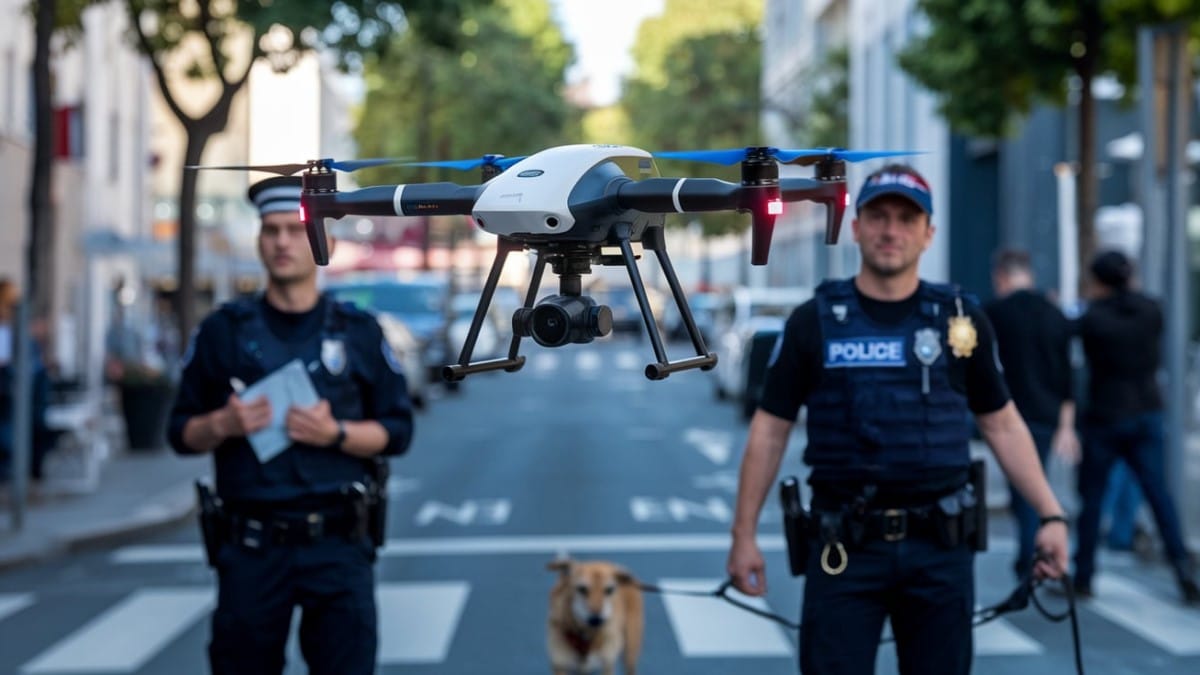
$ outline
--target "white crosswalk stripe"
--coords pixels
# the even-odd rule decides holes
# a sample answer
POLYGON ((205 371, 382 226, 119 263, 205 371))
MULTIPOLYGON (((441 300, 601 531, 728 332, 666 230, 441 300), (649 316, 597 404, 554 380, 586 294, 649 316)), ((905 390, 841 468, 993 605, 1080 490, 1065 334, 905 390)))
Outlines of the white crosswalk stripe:
POLYGON ((976 657, 997 656, 1032 655, 1044 653, 1044 649, 1040 643, 1005 619, 996 619, 974 630, 974 649, 976 657))
POLYGON ((469 593, 469 584, 459 581, 418 583, 380 583, 377 593, 380 635, 378 660, 381 665, 417 663, 439 663, 445 659, 469 593))
POLYGON ((210 610, 214 595, 213 589, 181 588, 139 589, 119 603, 66 637, 21 668, 22 673, 123 673, 134 672, 196 621, 210 610))
MULTIPOLYGON (((767 619, 742 610, 719 598, 670 594, 670 590, 701 592, 711 591, 721 583, 721 579, 668 579, 659 579, 658 585, 668 592, 663 594, 662 599, 679 647, 685 657, 792 657, 793 646, 780 627, 767 619)), ((753 607, 767 611, 772 611, 761 598, 753 598, 731 591, 731 596, 753 607)))
POLYGON ((1095 596, 1086 607, 1172 654, 1180 656, 1200 655, 1200 615, 1195 610, 1183 608, 1176 603, 1157 596, 1134 582, 1120 576, 1101 573, 1093 580, 1095 596))
POLYGON ((35 600, 33 593, 8 593, 6 594, 0 594, 0 621, 9 616, 18 612, 32 604, 35 600))

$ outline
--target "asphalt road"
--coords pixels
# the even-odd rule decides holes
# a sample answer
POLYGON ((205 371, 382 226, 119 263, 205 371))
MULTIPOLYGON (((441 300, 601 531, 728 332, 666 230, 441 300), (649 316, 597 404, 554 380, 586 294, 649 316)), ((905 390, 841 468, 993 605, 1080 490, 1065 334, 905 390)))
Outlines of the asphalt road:
MULTIPOLYGON (((547 595, 555 577, 544 566, 557 555, 616 560, 647 582, 671 589, 715 589, 723 574, 737 463, 745 431, 732 404, 715 402, 709 373, 685 372, 651 383, 641 373, 651 351, 647 342, 616 340, 555 350, 530 349, 530 361, 520 373, 472 376, 459 394, 435 401, 421 416, 412 453, 394 462, 388 544, 378 566, 381 630, 380 673, 488 673, 494 675, 548 672, 544 643, 547 595)), ((0 576, 0 673, 203 673, 213 586, 192 526, 114 549, 94 551, 0 576)), ((1170 580, 1160 568, 1110 554, 1103 559, 1097 599, 1079 608, 1086 672, 1096 675, 1135 673, 1196 673, 1200 667, 1200 611, 1178 607, 1170 580)), ((648 597, 642 672, 795 674, 795 634, 716 599, 668 595, 648 597)), ((1071 631, 1026 609, 976 631, 976 674, 1072 673, 1071 631)), ((772 498, 761 529, 768 562, 769 595, 759 606, 796 620, 802 585, 788 576, 772 498)), ((996 518, 992 550, 977 559, 979 603, 997 602, 1011 591, 1009 524, 996 518)), ((891 649, 884 646, 879 655, 880 673, 896 672, 891 649)), ((305 673, 294 642, 290 647, 288 673, 305 673)), ((787 467, 799 470, 800 434, 792 442, 787 467)), ((1050 609, 1062 609, 1062 598, 1045 596, 1050 609)), ((672 346, 673 357, 687 356, 682 346, 672 346)))

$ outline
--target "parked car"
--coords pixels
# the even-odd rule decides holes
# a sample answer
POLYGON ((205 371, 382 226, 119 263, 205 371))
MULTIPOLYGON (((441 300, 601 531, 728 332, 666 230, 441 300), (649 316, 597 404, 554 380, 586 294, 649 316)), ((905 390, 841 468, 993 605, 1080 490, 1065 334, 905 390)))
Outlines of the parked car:
POLYGON ((328 284, 328 290, 340 299, 352 301, 360 307, 396 319, 406 327, 416 341, 420 364, 419 369, 426 383, 441 382, 441 368, 453 360, 449 344, 450 288, 446 278, 431 276, 416 276, 404 279, 373 277, 344 279, 328 284))
POLYGON ((760 398, 769 356, 788 316, 794 309, 812 296, 812 290, 806 287, 776 287, 772 288, 738 288, 723 302, 717 312, 718 336, 715 347, 719 362, 715 369, 715 393, 718 399, 731 399, 738 403, 741 416, 748 420, 757 408, 760 398))
MULTIPOLYGON (((584 294, 591 296, 598 304, 609 306, 612 313, 612 334, 631 334, 639 338, 645 337, 645 323, 637 297, 632 287, 627 285, 608 285, 607 288, 590 290, 584 294)), ((651 311, 661 332, 663 323, 664 298, 662 293, 648 285, 645 290, 651 311)))
MULTIPOLYGON (((511 334, 512 310, 506 312, 499 297, 494 297, 488 308, 473 350, 472 360, 476 361, 485 359, 498 358, 507 352, 509 338, 511 334)), ((450 356, 451 361, 456 361, 464 344, 479 303, 480 291, 456 293, 452 300, 452 317, 449 329, 449 339, 452 350, 450 356)))
MULTIPOLYGON (((717 312, 720 307, 721 296, 714 293, 696 292, 687 295, 687 302, 697 328, 708 347, 712 349, 717 337, 717 312)), ((663 323, 666 329, 667 337, 672 340, 690 341, 690 337, 683 322, 682 316, 673 298, 667 294, 665 303, 663 323)))

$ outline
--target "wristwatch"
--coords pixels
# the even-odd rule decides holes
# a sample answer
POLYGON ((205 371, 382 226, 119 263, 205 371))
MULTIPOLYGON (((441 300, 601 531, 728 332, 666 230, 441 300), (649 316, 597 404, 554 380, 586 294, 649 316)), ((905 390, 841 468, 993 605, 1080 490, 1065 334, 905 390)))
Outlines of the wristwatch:
POLYGON ((1046 516, 1040 518, 1040 525, 1044 526, 1053 522, 1061 522, 1065 525, 1069 525, 1069 522, 1066 516, 1061 514, 1056 514, 1052 515, 1046 516))
POLYGON ((343 444, 347 437, 345 426, 343 421, 337 419, 337 434, 334 443, 332 444, 335 449, 342 449, 343 444))

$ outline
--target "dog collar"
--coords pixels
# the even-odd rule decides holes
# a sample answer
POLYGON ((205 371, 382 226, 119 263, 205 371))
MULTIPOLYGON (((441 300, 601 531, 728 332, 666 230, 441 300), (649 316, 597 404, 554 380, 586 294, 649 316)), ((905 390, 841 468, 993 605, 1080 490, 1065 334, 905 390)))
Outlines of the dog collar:
POLYGON ((571 629, 564 631, 564 636, 567 642, 577 654, 581 660, 586 656, 593 640, 594 635, 587 635, 584 631, 571 629))

